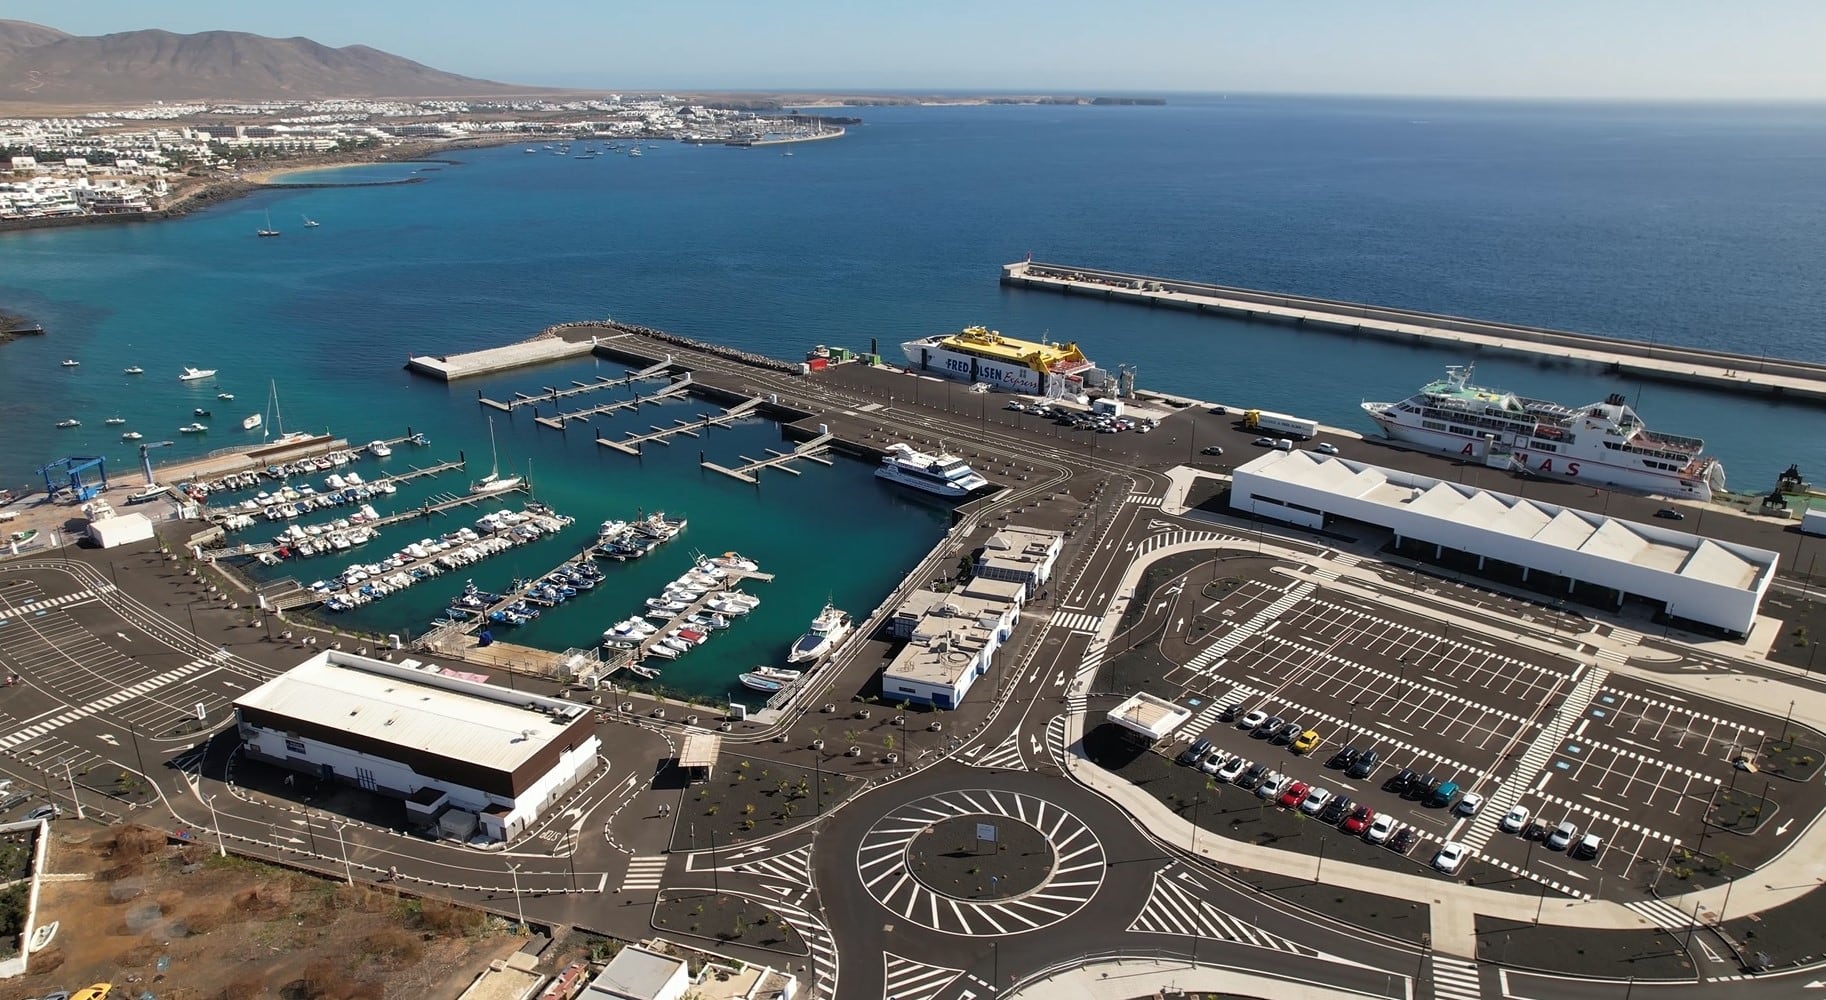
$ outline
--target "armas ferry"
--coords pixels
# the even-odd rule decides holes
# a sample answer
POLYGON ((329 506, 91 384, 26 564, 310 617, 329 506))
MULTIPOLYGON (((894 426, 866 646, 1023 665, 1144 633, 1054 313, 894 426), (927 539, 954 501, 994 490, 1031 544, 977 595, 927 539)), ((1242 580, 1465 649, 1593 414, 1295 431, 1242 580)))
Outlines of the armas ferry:
POLYGON ((901 345, 912 370, 978 383, 1011 392, 1040 396, 1078 395, 1087 386, 1101 385, 1106 374, 1083 355, 1075 343, 1061 344, 1018 340, 977 325, 959 332, 911 340, 901 345))
POLYGON ((1446 378, 1430 383, 1400 403, 1364 402, 1362 408, 1390 439, 1483 464, 1643 493, 1704 500, 1725 488, 1723 464, 1703 455, 1704 442, 1700 439, 1650 431, 1619 394, 1611 394, 1605 401, 1573 408, 1473 384, 1471 366, 1448 367, 1446 378))

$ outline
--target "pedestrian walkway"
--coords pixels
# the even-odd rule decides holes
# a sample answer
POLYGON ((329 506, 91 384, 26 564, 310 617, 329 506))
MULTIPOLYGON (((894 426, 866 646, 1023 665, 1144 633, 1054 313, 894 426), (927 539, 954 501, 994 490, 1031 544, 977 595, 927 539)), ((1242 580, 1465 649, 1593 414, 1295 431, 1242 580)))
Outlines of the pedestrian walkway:
POLYGON ((1459 839, 1475 852, 1480 852, 1496 832, 1496 821, 1517 804, 1523 795, 1535 788, 1549 761, 1560 749, 1567 734, 1575 723, 1583 717, 1609 674, 1605 667, 1579 667, 1574 674, 1574 686, 1553 717, 1538 733, 1506 781, 1496 789, 1480 812, 1481 816, 1459 839))
POLYGON ((1288 589, 1283 596, 1258 612, 1247 621, 1232 629, 1188 661, 1185 667, 1195 673, 1214 678, 1225 657, 1248 639, 1267 628, 1316 589, 1312 583, 1302 582, 1288 589))
POLYGON ((13 608, 0 610, 0 622, 24 618, 46 611, 64 607, 97 597, 101 592, 114 589, 111 585, 103 588, 87 589, 51 598, 35 601, 13 608))
POLYGON ((1161 507, 1163 498, 1158 496, 1152 496, 1144 494, 1128 494, 1125 499, 1127 503, 1134 504, 1140 506, 1161 507))
POLYGON ((1318 956, 1315 950, 1263 930, 1224 911, 1197 896, 1169 874, 1173 868, 1156 871, 1149 898, 1127 930, 1134 932, 1157 933, 1226 941, 1309 956, 1318 956))
POLYGON ((1055 612, 1052 618, 1052 625, 1066 629, 1088 633, 1095 633, 1100 628, 1102 621, 1102 616, 1075 612, 1055 612))
POLYGON ((69 710, 6 736, 0 738, 0 750, 11 748, 75 721, 92 715, 182 679, 211 664, 210 660, 199 659, 126 688, 117 693, 69 710))
POLYGON ((922 963, 884 951, 884 997, 893 1000, 934 1000, 962 974, 962 970, 922 963))
POLYGON ((1478 1000, 1483 995, 1476 963, 1434 953, 1431 957, 1433 990, 1433 996, 1441 1000, 1478 1000))
POLYGON ((661 885, 668 859, 662 855, 657 856, 636 856, 630 859, 628 869, 622 884, 622 889, 636 891, 656 891, 661 885))
POLYGON ((964 755, 965 762, 971 765, 981 767, 1014 770, 1026 770, 1026 765, 1021 751, 1018 731, 1011 734, 986 752, 973 757, 969 752, 964 755))

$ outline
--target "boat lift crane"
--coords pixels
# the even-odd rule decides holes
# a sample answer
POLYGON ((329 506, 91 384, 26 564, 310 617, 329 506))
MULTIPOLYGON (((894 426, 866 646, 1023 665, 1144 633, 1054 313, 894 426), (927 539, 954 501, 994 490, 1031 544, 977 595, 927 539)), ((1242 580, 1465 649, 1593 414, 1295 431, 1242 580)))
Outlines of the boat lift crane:
POLYGON ((156 485, 153 469, 149 457, 149 452, 155 449, 173 446, 175 442, 167 440, 167 441, 139 444, 139 451, 141 466, 148 488, 156 485))
POLYGON ((54 498, 66 487, 52 479, 54 469, 60 476, 66 469, 69 479, 68 488, 73 491, 77 502, 85 502, 93 499, 108 488, 104 457, 79 456, 60 459, 39 468, 38 472, 44 477, 47 497, 54 498), (83 482, 83 473, 95 468, 99 479, 99 487, 83 482))

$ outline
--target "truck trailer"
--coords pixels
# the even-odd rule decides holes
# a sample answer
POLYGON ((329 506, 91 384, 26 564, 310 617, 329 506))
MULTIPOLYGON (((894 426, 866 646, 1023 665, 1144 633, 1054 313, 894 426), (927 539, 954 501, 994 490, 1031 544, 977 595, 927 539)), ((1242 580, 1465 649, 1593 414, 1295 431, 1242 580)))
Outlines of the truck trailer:
POLYGON ((1299 440, 1306 440, 1318 434, 1318 425, 1315 421, 1284 414, 1250 408, 1244 415, 1244 425, 1247 429, 1275 433, 1299 440))

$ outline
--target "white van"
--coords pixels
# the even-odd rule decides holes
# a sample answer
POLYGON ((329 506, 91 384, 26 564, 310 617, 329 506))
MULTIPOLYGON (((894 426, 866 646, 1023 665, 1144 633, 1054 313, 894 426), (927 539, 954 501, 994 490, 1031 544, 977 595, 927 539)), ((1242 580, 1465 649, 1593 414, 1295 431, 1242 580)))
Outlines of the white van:
POLYGON ((1284 438, 1274 440, 1273 448, 1280 451, 1289 452, 1293 449, 1293 443, 1290 439, 1284 438))

